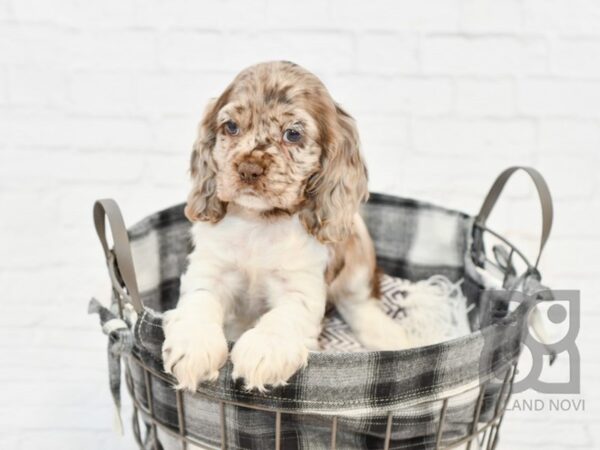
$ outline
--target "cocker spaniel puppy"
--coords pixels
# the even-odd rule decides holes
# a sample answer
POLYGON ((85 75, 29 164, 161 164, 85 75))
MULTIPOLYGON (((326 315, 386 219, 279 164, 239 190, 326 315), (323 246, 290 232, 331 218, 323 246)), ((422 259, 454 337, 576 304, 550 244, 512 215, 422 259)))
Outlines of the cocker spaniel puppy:
POLYGON ((354 120, 334 101, 320 80, 310 72, 290 62, 272 62, 255 65, 241 72, 219 97, 207 107, 191 157, 192 189, 184 212, 191 222, 194 247, 181 283, 181 295, 177 308, 165 314, 163 355, 165 370, 176 377, 180 388, 195 390, 199 382, 216 379, 228 356, 227 338, 236 341, 231 353, 234 378, 243 378, 248 389, 282 385, 300 368, 306 364, 309 350, 317 350, 317 340, 328 301, 334 304, 365 347, 374 350, 407 348, 407 338, 403 329, 384 314, 377 304, 378 287, 374 247, 358 211, 360 204, 368 198, 367 173, 360 151, 359 139, 354 120))

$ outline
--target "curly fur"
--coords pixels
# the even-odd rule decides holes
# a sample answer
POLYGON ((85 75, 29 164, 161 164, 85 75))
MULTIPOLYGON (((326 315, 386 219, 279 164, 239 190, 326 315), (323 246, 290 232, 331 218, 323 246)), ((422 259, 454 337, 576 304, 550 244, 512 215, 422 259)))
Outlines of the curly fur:
POLYGON ((226 358, 226 339, 237 340, 231 353, 234 377, 243 378, 247 387, 264 390, 266 385, 281 385, 307 362, 309 348, 315 350, 327 300, 336 306, 364 346, 371 349, 393 349, 406 347, 408 343, 404 330, 383 313, 377 302, 377 279, 374 247, 358 211, 360 204, 368 198, 367 173, 360 149, 360 142, 355 122, 333 99, 317 76, 290 62, 273 62, 255 65, 241 72, 219 98, 210 103, 200 124, 191 159, 192 186, 185 212, 194 225, 192 229, 194 248, 181 283, 181 295, 177 308, 165 315, 164 368, 175 375, 181 388, 194 389, 198 382, 214 380, 226 358), (290 129, 299 139, 289 139, 290 129))
POLYGON ((194 185, 185 211, 189 219, 217 222, 225 215, 227 203, 233 199, 227 193, 237 180, 226 179, 226 170, 219 176, 219 165, 214 158, 215 147, 219 144, 230 152, 237 152, 238 156, 247 156, 248 151, 273 158, 269 163, 277 168, 282 179, 268 187, 272 194, 282 195, 281 185, 289 184, 295 188, 292 196, 287 195, 285 201, 277 202, 271 199, 271 208, 300 214, 301 221, 309 232, 325 243, 342 241, 348 237, 352 228, 353 217, 359 206, 368 197, 366 168, 361 155, 359 138, 354 120, 334 101, 318 78, 295 64, 279 62, 254 66, 241 73, 217 100, 207 107, 192 154, 191 172, 194 185), (234 118, 245 124, 267 114, 282 123, 291 115, 302 121, 308 138, 301 146, 285 146, 276 140, 282 129, 272 123, 252 123, 254 146, 238 147, 221 131, 224 119, 234 118), (257 146, 271 146, 263 151, 255 151, 257 146))
POLYGON ((323 142, 326 149, 321 160, 321 171, 307 183, 306 193, 309 200, 305 208, 300 211, 300 216, 305 228, 322 242, 329 243, 341 242, 348 238, 353 228, 354 216, 360 204, 368 199, 367 178, 367 171, 360 153, 360 143, 354 119, 345 112, 340 106, 335 105, 335 118, 330 119, 328 128, 329 134, 328 139, 323 142))
POLYGON ((204 117, 199 126, 198 135, 193 147, 190 164, 190 170, 193 186, 189 195, 185 211, 186 217, 191 221, 203 220, 216 223, 224 216, 226 209, 226 204, 218 199, 216 189, 216 180, 217 168, 213 157, 212 150, 215 146, 217 129, 214 119, 219 109, 224 105, 228 98, 230 90, 226 90, 219 99, 210 103, 205 110, 204 117))

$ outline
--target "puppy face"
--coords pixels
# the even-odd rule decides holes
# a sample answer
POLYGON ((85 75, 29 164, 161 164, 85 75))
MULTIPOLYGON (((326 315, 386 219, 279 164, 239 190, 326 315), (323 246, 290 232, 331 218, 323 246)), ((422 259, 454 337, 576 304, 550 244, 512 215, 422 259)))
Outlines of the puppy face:
POLYGON ((192 156, 191 169, 194 186, 188 200, 186 214, 190 220, 206 220, 217 222, 222 218, 230 202, 266 215, 277 213, 299 214, 307 230, 324 242, 340 241, 350 233, 352 217, 367 194, 366 183, 366 170, 360 155, 358 136, 353 120, 333 101, 326 89, 317 77, 297 65, 285 61, 255 65, 240 73, 220 97, 209 105, 202 121, 192 156))
POLYGON ((213 155, 217 169, 216 182, 217 197, 224 202, 235 202, 242 206, 263 211, 279 210, 295 212, 304 200, 304 190, 309 177, 320 169, 321 148, 317 124, 310 112, 310 99, 317 99, 323 95, 322 89, 312 77, 286 65, 265 65, 243 72, 235 81, 227 102, 216 114, 216 138, 213 155))

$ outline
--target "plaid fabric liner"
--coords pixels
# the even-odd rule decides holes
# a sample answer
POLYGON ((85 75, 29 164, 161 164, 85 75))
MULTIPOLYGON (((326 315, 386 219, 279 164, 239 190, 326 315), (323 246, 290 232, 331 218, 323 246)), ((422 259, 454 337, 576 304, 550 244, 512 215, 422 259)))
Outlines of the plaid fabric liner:
MULTIPOLYGON (((331 416, 338 416, 337 446, 341 449, 383 448, 388 412, 393 413, 390 449, 426 449, 435 447, 435 435, 442 399, 453 396, 448 405, 443 442, 465 435, 472 421, 480 385, 487 382, 480 421, 490 420, 500 390, 494 381, 501 380, 518 358, 525 329, 528 304, 523 304, 509 314, 491 316, 489 307, 479 307, 483 287, 477 273, 470 269, 472 218, 465 214, 425 203, 373 193, 362 213, 375 244, 379 266, 389 275, 414 281, 440 273, 455 281, 463 279, 463 290, 473 308, 469 317, 473 332, 469 335, 439 344, 401 351, 332 353, 312 351, 307 367, 292 377, 287 386, 272 389, 264 394, 245 391, 240 382, 231 381, 231 362, 226 363, 217 382, 200 384, 197 394, 183 393, 186 432, 207 448, 221 448, 220 400, 282 410, 281 449, 313 449, 330 448, 331 416)), ((190 249, 189 224, 183 215, 183 204, 149 216, 129 230, 138 283, 145 309, 133 328, 110 330, 111 387, 118 405, 121 354, 131 373, 136 401, 147 407, 146 378, 137 361, 162 374, 161 346, 164 339, 161 312, 175 307, 179 292, 179 278, 186 266, 186 257, 190 249)), ((275 414, 270 411, 258 411, 226 403, 225 407, 227 446, 234 449, 275 448, 275 414)), ((151 375, 149 388, 153 395, 153 415, 177 433, 178 427, 175 391, 170 384, 151 375)), ((117 316, 96 303, 90 309, 99 313, 102 325, 117 316)))

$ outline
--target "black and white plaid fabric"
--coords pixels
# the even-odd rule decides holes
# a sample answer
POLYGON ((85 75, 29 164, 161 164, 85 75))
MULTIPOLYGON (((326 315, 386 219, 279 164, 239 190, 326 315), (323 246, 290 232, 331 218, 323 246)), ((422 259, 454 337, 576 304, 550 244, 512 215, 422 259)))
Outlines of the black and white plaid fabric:
MULTIPOLYGON (((374 240, 380 268, 390 276, 417 281, 440 273, 453 281, 462 280, 462 289, 472 307, 469 317, 472 332, 468 335, 435 345, 401 351, 359 352, 340 330, 345 325, 338 316, 330 318, 325 339, 345 352, 311 352, 308 366, 293 377, 287 386, 275 388, 264 394, 246 391, 239 382, 231 381, 231 363, 222 368, 218 382, 200 384, 197 394, 183 393, 186 433, 207 448, 221 448, 220 400, 236 403, 225 405, 227 446, 234 449, 274 449, 275 415, 270 411, 256 411, 237 405, 246 404, 283 411, 281 422, 282 449, 329 449, 331 417, 338 416, 337 446, 341 449, 383 449, 388 413, 392 412, 391 449, 425 449, 435 447, 436 423, 443 399, 452 396, 447 408, 444 440, 464 435, 471 423, 482 383, 501 379, 518 358, 528 307, 525 303, 512 312, 488 317, 482 315, 489 307, 479 308, 484 287, 471 261, 472 218, 462 213, 415 201, 372 193, 369 203, 364 206, 363 216, 374 240)), ((162 374, 161 345, 164 337, 161 325, 161 312, 175 307, 179 292, 179 278, 186 265, 186 257, 190 249, 189 226, 181 205, 153 214, 129 230, 138 282, 145 310, 132 327, 107 330, 111 340, 112 367, 111 386, 118 400, 119 354, 131 357, 125 359, 132 377, 135 399, 147 408, 147 388, 152 392, 154 417, 177 432, 178 426, 175 391, 170 384, 156 377, 147 378, 135 360, 162 374)), ((480 421, 490 419, 499 389, 491 382, 486 389, 480 421)), ((91 309, 99 312, 103 325, 117 317, 95 303, 91 309)))

